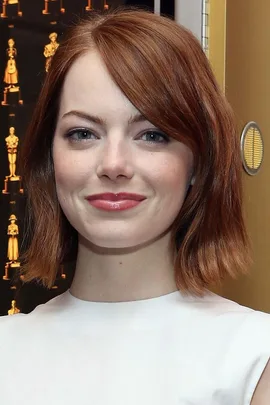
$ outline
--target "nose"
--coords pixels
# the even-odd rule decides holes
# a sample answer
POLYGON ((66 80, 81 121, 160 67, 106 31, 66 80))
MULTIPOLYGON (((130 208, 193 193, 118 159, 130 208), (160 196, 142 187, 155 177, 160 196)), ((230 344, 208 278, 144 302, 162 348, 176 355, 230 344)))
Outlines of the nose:
POLYGON ((120 178, 125 178, 129 179, 133 177, 134 172, 132 164, 131 154, 127 142, 123 139, 115 140, 117 139, 107 139, 107 140, 101 149, 97 153, 101 154, 98 156, 97 175, 99 177, 105 177, 113 181, 115 181, 120 178))

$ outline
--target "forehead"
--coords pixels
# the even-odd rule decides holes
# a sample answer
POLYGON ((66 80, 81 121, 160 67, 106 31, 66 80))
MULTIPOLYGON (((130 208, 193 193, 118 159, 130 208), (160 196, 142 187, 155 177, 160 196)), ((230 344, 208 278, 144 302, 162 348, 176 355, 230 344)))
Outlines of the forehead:
POLYGON ((60 100, 60 114, 75 109, 86 109, 92 113, 101 114, 104 112, 115 112, 119 113, 119 111, 128 110, 129 113, 138 111, 131 103, 120 89, 114 82, 109 74, 106 67, 99 54, 93 50, 79 57, 73 64, 69 70, 65 78, 60 100))

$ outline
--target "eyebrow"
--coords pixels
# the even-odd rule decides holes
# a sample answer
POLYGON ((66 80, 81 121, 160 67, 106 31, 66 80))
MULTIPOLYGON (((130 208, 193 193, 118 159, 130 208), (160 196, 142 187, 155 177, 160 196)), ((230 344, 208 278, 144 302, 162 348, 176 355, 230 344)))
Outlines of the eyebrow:
MULTIPOLYGON (((99 117, 94 115, 88 114, 84 112, 76 110, 72 110, 68 112, 64 114, 63 113, 62 119, 69 116, 76 116, 85 120, 93 122, 97 124, 105 126, 105 121, 101 118, 99 117)), ((130 117, 128 121, 128 123, 129 125, 135 123, 141 122, 148 121, 147 118, 140 113, 130 117)))

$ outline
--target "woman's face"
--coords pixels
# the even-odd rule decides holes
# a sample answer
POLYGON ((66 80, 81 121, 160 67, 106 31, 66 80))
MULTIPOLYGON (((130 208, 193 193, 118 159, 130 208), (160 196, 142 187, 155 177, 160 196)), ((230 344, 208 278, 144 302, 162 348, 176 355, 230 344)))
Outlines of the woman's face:
POLYGON ((116 248, 134 247, 156 239, 165 233, 174 221, 183 203, 190 183, 193 167, 193 155, 187 146, 167 136, 141 115, 112 80, 99 56, 94 50, 76 60, 66 76, 60 102, 60 109, 53 144, 53 156, 57 194, 63 211, 69 221, 79 234, 94 244, 101 247, 116 248), (107 195, 103 193, 125 193, 137 195, 107 195), (104 195, 95 197, 98 193, 104 195))

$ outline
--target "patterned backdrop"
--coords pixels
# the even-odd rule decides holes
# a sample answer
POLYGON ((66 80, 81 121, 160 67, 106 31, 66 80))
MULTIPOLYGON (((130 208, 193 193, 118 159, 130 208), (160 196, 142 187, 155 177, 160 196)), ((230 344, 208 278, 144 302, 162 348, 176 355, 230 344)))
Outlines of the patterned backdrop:
MULTIPOLYGON (((124 4, 129 5, 138 5, 152 11, 154 10, 154 1, 77 0, 0 0, 0 152, 0 216, 1 220, 0 235, 0 315, 11 315, 19 311, 29 313, 38 305, 47 301, 69 288, 73 275, 73 264, 60 269, 55 285, 49 290, 41 286, 38 282, 26 283, 17 275, 20 268, 20 257, 29 242, 26 235, 25 212, 25 193, 23 187, 23 181, 18 170, 18 156, 23 138, 43 81, 51 59, 67 26, 79 16, 90 12, 94 9, 102 10, 124 4)), ((174 17, 174 0, 162 0, 161 5, 161 13, 174 17)))

